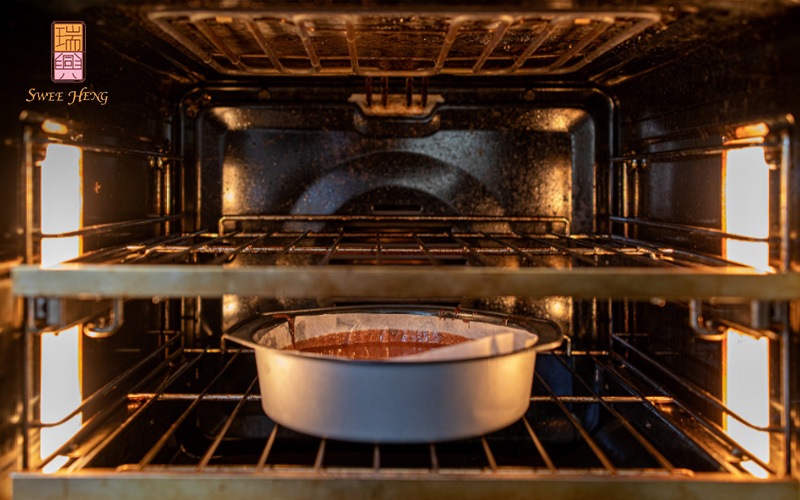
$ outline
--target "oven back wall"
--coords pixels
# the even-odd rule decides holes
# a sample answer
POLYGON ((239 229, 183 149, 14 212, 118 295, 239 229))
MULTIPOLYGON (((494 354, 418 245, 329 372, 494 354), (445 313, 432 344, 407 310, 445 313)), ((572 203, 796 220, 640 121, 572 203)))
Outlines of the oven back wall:
MULTIPOLYGON (((572 106, 560 105, 544 94, 535 102, 523 101, 524 90, 514 89, 471 100, 460 93, 443 91, 445 102, 426 118, 368 117, 356 105, 347 103, 347 94, 338 89, 324 99, 280 102, 281 89, 269 89, 274 101, 257 105, 250 102, 211 105, 199 113, 195 130, 186 135, 199 138, 193 153, 198 160, 198 181, 190 180, 186 185, 197 184, 197 229, 216 230, 221 216, 262 214, 389 215, 544 215, 570 218, 573 232, 592 232, 595 222, 595 163, 607 132, 603 127, 607 103, 593 95, 592 105, 572 98, 572 106)), ((304 307, 314 305, 227 297, 223 329, 254 312, 286 307, 304 307)), ((274 227, 257 221, 224 228, 260 231, 271 229, 298 230, 289 223, 274 227)), ((226 96, 208 92, 197 101, 214 103, 226 96)), ((216 316, 218 308, 208 303, 203 309, 216 316)), ((320 222, 316 230, 339 231, 320 222)), ((213 326, 220 320, 210 317, 205 319, 213 326)))

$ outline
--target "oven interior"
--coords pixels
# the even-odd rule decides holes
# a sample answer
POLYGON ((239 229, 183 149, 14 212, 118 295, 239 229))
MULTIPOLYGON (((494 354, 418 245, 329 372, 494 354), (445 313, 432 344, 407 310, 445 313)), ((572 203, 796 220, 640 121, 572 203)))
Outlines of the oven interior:
POLYGON ((506 494, 548 497, 662 495, 667 498, 765 494, 797 497, 798 254, 796 248, 800 179, 794 119, 800 105, 794 86, 800 73, 800 10, 794 2, 697 2, 656 4, 551 2, 544 7, 464 4, 459 9, 411 3, 399 8, 350 6, 76 2, 72 8, 14 4, 20 15, 7 22, 3 40, 31 40, 10 58, 17 68, 5 83, 4 152, 0 356, 2 378, 0 452, 4 495, 19 498, 141 498, 165 487, 181 497, 243 496, 458 495, 476 498, 506 494), (225 343, 221 335, 249 316, 270 311, 380 303, 454 306, 552 320, 565 334, 561 348, 539 355, 530 407, 522 421, 491 434, 454 442, 407 445, 353 444, 304 435, 273 423, 261 410, 253 353, 225 343), (50 21, 83 19, 87 32, 87 82, 52 84, 47 64, 50 21), (107 92, 108 104, 26 101, 30 89, 62 90, 107 92), (50 222, 77 212, 78 226, 58 229, 50 222))

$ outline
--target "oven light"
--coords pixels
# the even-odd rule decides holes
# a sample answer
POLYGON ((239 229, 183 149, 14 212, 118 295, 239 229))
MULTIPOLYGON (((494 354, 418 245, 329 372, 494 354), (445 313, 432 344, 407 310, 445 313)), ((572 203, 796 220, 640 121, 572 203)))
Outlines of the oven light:
MULTIPOLYGON (((724 230, 729 233, 756 238, 767 238, 769 231, 769 167, 764 158, 764 149, 759 146, 727 151, 724 172, 724 230)), ((725 239, 725 256, 729 260, 751 266, 760 270, 767 270, 769 266, 769 252, 768 243, 725 239)))
POLYGON ((62 135, 67 133, 68 129, 66 125, 53 121, 48 119, 43 122, 41 126, 43 131, 49 133, 62 135))
MULTIPOLYGON (((81 403, 81 326, 76 326, 56 333, 46 333, 41 336, 40 419, 44 423, 56 422, 74 410, 81 403)), ((43 235, 60 233, 78 230, 82 225, 82 150, 77 147, 50 143, 47 147, 45 158, 41 166, 41 230, 43 235)), ((82 242, 80 236, 64 238, 42 238, 41 247, 42 266, 52 266, 80 255, 82 242)), ((81 428, 81 415, 77 415, 63 424, 50 428, 42 428, 40 438, 40 455, 43 460, 54 452, 73 436, 81 428)), ((67 456, 59 456, 42 469, 46 473, 55 472, 69 460, 67 456)))
MULTIPOLYGON (((741 149, 730 150, 726 153, 723 169, 723 210, 724 230, 729 233, 756 238, 766 238, 769 234, 769 167, 765 160, 763 147, 749 147, 741 149)), ((734 329, 728 329, 723 348, 724 371, 723 392, 725 402, 729 408, 754 425, 766 427, 769 423, 769 347, 767 338, 756 339, 734 329)), ((725 239, 724 246, 726 259, 748 265, 760 270, 769 270, 769 252, 768 243, 725 239)), ((766 463, 770 457, 768 432, 752 430, 726 414, 724 424, 729 436, 766 463)), ((754 462, 745 460, 741 466, 757 477, 763 477, 768 473, 754 462)))

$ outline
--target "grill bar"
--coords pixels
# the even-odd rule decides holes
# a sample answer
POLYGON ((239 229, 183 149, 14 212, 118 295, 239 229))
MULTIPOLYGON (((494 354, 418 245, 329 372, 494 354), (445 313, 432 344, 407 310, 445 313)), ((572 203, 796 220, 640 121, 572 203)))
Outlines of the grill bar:
POLYGON ((731 410, 720 400, 707 391, 686 380, 682 379, 660 363, 617 335, 612 335, 612 340, 617 343, 622 345, 628 350, 633 352, 639 357, 652 366, 656 368, 662 373, 681 385, 695 395, 703 399, 725 413, 729 415, 744 425, 755 430, 769 432, 775 432, 783 429, 779 426, 758 426, 751 423, 736 413, 731 410))
POLYGON ((141 469, 147 466, 158 454, 167 443, 184 420, 188 417, 210 389, 222 376, 232 364, 242 351, 241 347, 234 354, 200 394, 162 436, 158 441, 138 463, 138 468, 141 469))
POLYGON ((600 253, 611 253, 618 256, 638 264, 647 266, 672 267, 679 267, 679 265, 669 261, 652 258, 648 258, 638 255, 623 252, 616 248, 603 244, 597 243, 595 238, 591 239, 592 243, 587 242, 580 238, 576 238, 573 236, 568 236, 564 237, 551 233, 551 236, 562 238, 570 242, 572 242, 585 248, 591 248, 600 253))
MULTIPOLYGON (((69 440, 42 461, 41 467, 44 467, 58 456, 67 454, 72 451, 74 444, 90 434, 93 430, 96 424, 99 425, 111 414, 129 400, 123 396, 108 404, 103 409, 83 422, 81 429, 69 440)), ((134 385, 131 390, 135 391, 144 386, 169 367, 170 363, 174 361, 182 352, 179 351, 169 356, 134 385)))
POLYGON ((429 12, 427 16, 437 19, 436 27, 416 26, 407 12, 320 12, 312 14, 271 11, 226 11, 194 10, 151 10, 145 14, 166 36, 178 42, 191 54, 217 72, 229 75, 268 75, 279 74, 358 75, 368 77, 430 77, 440 73, 460 75, 534 74, 563 74, 576 71, 620 44, 634 37, 662 19, 660 13, 640 11, 589 11, 555 15, 555 11, 496 13, 429 12), (510 34, 513 27, 526 24, 546 26, 521 52, 492 56, 497 46, 514 38, 510 34), (247 40, 255 40, 258 52, 237 52, 210 27, 220 16, 231 19, 226 24, 232 40, 242 46, 253 45, 247 40), (456 40, 482 37, 490 34, 492 39, 473 54, 449 54, 456 40), (378 36, 390 50, 364 59, 357 52, 358 43, 369 43, 378 36), (362 17, 380 15, 390 19, 391 28, 366 27, 362 17), (574 42, 571 27, 594 22, 594 28, 574 42), (549 50, 543 57, 552 62, 541 64, 530 57, 549 40, 549 50), (313 26, 320 44, 328 46, 328 52, 321 55, 315 50, 309 26, 313 26), (294 32, 297 40, 275 33, 270 22, 294 32), (281 60, 306 61, 308 68, 288 67, 281 60), (488 61, 512 61, 506 68, 485 67, 488 61), (424 56, 405 50, 410 44, 426 47, 424 56), (410 67, 392 65, 398 61, 412 63, 410 67), (267 31, 260 29, 257 23, 267 23, 267 31), (271 68, 260 64, 265 59, 269 60, 271 68), (438 48, 429 44, 439 38, 438 48), (613 29, 611 36, 602 37, 605 32, 613 29), (189 29, 185 18, 197 31, 189 29))
POLYGON ((204 455, 198 465, 197 470, 201 471, 207 466, 226 434, 232 423, 243 407, 254 388, 255 388, 258 381, 257 377, 253 379, 253 380, 243 396, 239 400, 239 402, 226 420, 213 442, 204 455))
POLYGON ((554 474, 558 471, 557 470, 552 460, 539 439, 535 433, 527 419, 528 418, 523 417, 522 420, 525 427, 528 433, 538 452, 542 458, 546 465, 549 471, 554 474))
MULTIPOLYGON (((712 432, 719 439, 727 444, 733 449, 738 449, 741 456, 746 457, 750 459, 772 475, 776 475, 772 468, 727 435, 721 427, 715 423, 710 421, 697 412, 683 404, 676 402, 679 406, 701 424, 712 432)), ((666 395, 671 393, 659 385, 640 370, 635 367, 615 353, 613 355, 614 359, 622 363, 628 369, 637 376, 659 391, 666 395)), ((782 427, 776 430, 783 431, 782 427)))
MULTIPOLYGON (((154 393, 129 393, 126 398, 131 401, 147 400, 155 398, 161 401, 192 401, 198 397, 199 393, 170 393, 158 395, 154 393)), ((253 402, 261 402, 261 394, 252 394, 246 395, 242 393, 214 393, 206 394, 203 400, 207 402, 237 402, 243 398, 253 402)), ((599 403, 600 399, 596 396, 575 396, 565 395, 558 398, 566 404, 592 404, 599 403)), ((639 396, 603 396, 602 399, 608 403, 619 404, 638 404, 644 402, 639 396)), ((668 404, 674 401, 672 397, 664 396, 646 396, 647 400, 656 404, 668 404)), ((550 396, 535 395, 530 397, 530 403, 545 403, 553 401, 550 396)))
POLYGON ((228 263, 241 253, 270 255, 323 255, 320 264, 327 264, 335 257, 350 256, 380 256, 382 263, 387 255, 395 258, 426 259, 431 263, 444 264, 443 257, 466 257, 486 265, 491 265, 483 256, 505 256, 514 255, 538 267, 552 267, 539 256, 550 255, 575 258, 588 265, 597 267, 635 264, 640 267, 673 267, 726 266, 747 267, 723 259, 675 248, 654 247, 648 243, 618 236, 604 237, 589 235, 562 235, 555 233, 534 236, 526 233, 471 232, 427 231, 411 228, 397 232, 384 229, 372 232, 341 229, 335 233, 313 231, 252 233, 234 231, 220 235, 201 231, 181 236, 151 238, 138 244, 133 244, 74 259, 71 263, 87 262, 100 263, 125 262, 168 263, 190 253, 205 254, 219 254, 207 263, 214 264, 228 263), (612 259, 605 263, 595 261, 598 254, 612 259), (305 238, 322 243, 300 244, 305 238), (376 244, 364 243, 373 239, 376 244), (456 245, 443 240, 456 241, 456 245), (291 242, 283 243, 288 238, 292 238, 291 242))
POLYGON ((489 239, 498 243, 503 246, 511 249, 523 258, 531 263, 535 266, 544 267, 552 267, 552 266, 540 258, 534 256, 529 252, 525 251, 513 244, 482 232, 480 234, 485 238, 489 239))
MULTIPOLYGON (((645 403, 649 409, 661 417, 662 421, 666 423, 674 431, 691 442, 709 456, 713 458, 720 467, 728 472, 738 476, 742 476, 742 471, 737 468, 722 457, 707 445, 690 434, 683 431, 680 424, 669 414, 665 412, 657 406, 645 400, 645 403)), ((630 379, 622 374, 612 366, 592 356, 597 366, 607 372, 622 385, 629 393, 638 395, 641 397, 643 394, 630 379)))
POLYGON ((39 237, 54 238, 62 238, 78 236, 91 236, 140 226, 167 222, 181 219, 185 215, 181 214, 172 215, 152 218, 147 218, 134 220, 100 224, 85 227, 79 230, 52 234, 39 233, 39 237))
MULTIPOLYGON (((208 390, 228 372, 240 370, 253 354, 249 351, 241 350, 232 355, 199 393, 165 392, 179 376, 195 365, 205 352, 186 362, 153 393, 130 393, 127 400, 133 404, 130 415, 122 425, 100 443, 100 448, 109 446, 149 406, 169 401, 188 401, 190 405, 176 414, 167 431, 151 449, 143 451, 144 459, 117 468, 121 471, 151 472, 192 470, 206 474, 230 471, 241 473, 269 471, 270 475, 304 473, 321 479, 326 474, 359 473, 368 472, 378 476, 396 477, 398 466, 386 464, 398 459, 392 446, 372 445, 368 452, 362 447, 338 455, 345 443, 337 443, 335 449, 328 440, 302 437, 303 447, 292 449, 299 436, 295 432, 279 433, 279 425, 273 425, 262 447, 249 447, 260 452, 243 456, 245 461, 232 462, 225 453, 237 453, 234 449, 221 447, 223 442, 235 443, 239 438, 232 434, 232 429, 242 429, 239 418, 253 419, 252 413, 243 411, 247 402, 259 402, 256 379, 247 379, 247 386, 242 392, 212 393, 208 390), (190 454, 178 459, 185 453, 179 443, 172 442, 187 432, 176 432, 179 426, 195 426, 200 420, 200 400, 207 406, 236 402, 235 407, 219 414, 219 424, 214 424, 209 446, 196 457, 190 454), (355 452, 360 458, 351 465, 342 465, 339 461, 355 452), (151 464, 156 456, 168 451, 164 463, 151 464), (328 464, 328 449, 338 451, 328 464), (280 442, 280 453, 269 459, 280 442), (194 459, 194 465, 186 465, 186 459, 194 459), (169 450, 164 449, 167 441, 171 442, 169 450), (210 464, 218 458, 219 464, 210 464)), ((543 357, 555 357, 567 374, 588 390, 588 396, 557 395, 538 371, 534 376, 538 382, 531 400, 538 405, 555 405, 562 417, 588 447, 586 451, 598 460, 608 476, 633 474, 653 479, 668 474, 686 479, 694 477, 684 469, 677 469, 654 448, 664 434, 633 430, 628 419, 612 408, 611 404, 644 405, 674 434, 676 440, 693 444, 698 453, 709 458, 730 474, 743 475, 732 457, 724 458, 703 442, 716 439, 714 429, 695 426, 690 432, 685 422, 677 423, 675 412, 664 409, 671 404, 683 409, 682 404, 654 386, 645 389, 656 394, 643 394, 643 385, 633 381, 616 366, 623 361, 615 354, 586 352, 565 358, 558 354, 542 353, 543 357), (583 411, 566 405, 604 405, 613 419, 625 426, 642 447, 636 453, 654 458, 663 468, 640 468, 615 465, 577 416, 583 411), (588 368, 584 362, 589 361, 598 369, 608 372, 627 395, 606 395, 594 388, 586 376, 594 370, 579 370, 567 363, 567 359, 580 360, 582 368, 588 368)), ((528 419, 524 418, 501 434, 478 437, 479 447, 448 448, 445 462, 451 462, 454 448, 474 455, 466 467, 447 465, 443 467, 436 445, 427 445, 427 465, 400 466, 404 475, 412 478, 427 474, 490 474, 509 479, 544 473, 556 475, 574 474, 576 470, 585 470, 586 465, 573 466, 568 462, 557 465, 528 419), (512 428, 517 439, 526 440, 534 446, 528 453, 540 456, 544 466, 534 465, 528 469, 502 464, 506 458, 503 442, 512 428)), ((94 447, 84 456, 77 456, 71 470, 78 470, 90 462, 99 450, 94 447)), ((418 459, 424 457, 419 447, 412 447, 418 459)), ((623 363, 620 367, 631 369, 623 363)))
POLYGON ((80 405, 67 415, 58 421, 49 423, 33 422, 30 424, 35 427, 51 427, 60 425, 70 420, 80 413, 84 412, 86 407, 94 402, 103 396, 108 394, 120 384, 168 349, 181 335, 174 335, 156 349, 120 374, 89 396, 84 399, 80 405))
MULTIPOLYGON (((118 436, 127 427, 150 406, 155 403, 156 399, 147 401, 126 418, 124 422, 108 435, 86 454, 69 466, 68 471, 72 472, 80 470, 88 464, 118 436)), ((197 364, 204 355, 205 350, 197 355, 191 360, 183 365, 161 384, 156 391, 157 395, 163 393, 167 389, 185 372, 197 364)))
POLYGON ((332 245, 319 264, 324 265, 328 264, 336 252, 337 248, 342 240, 344 235, 343 231, 340 231, 338 235, 332 245))
POLYGON ((278 429, 278 425, 274 424, 266 444, 259 458, 257 465, 257 469, 259 472, 263 470, 266 462, 273 447, 277 435, 278 429))
POLYGON ((611 403, 601 396, 567 363, 564 360, 559 354, 552 356, 573 375, 573 378, 578 380, 582 386, 586 388, 593 396, 597 398, 598 402, 618 420, 625 428, 660 465, 670 472, 674 472, 675 468, 669 460, 665 457, 647 440, 635 429, 631 423, 611 406, 611 403))
POLYGON ((567 418, 573 426, 579 433, 590 448, 596 457, 606 470, 608 472, 612 474, 616 474, 616 469, 604 452, 575 417, 568 409, 539 374, 535 373, 536 378, 567 418))

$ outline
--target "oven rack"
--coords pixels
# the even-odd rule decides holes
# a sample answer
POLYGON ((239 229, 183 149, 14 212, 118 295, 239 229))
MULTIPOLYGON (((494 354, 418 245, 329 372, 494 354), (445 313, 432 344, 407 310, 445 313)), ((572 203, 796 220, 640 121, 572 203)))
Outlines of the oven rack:
POLYGON ((160 365, 154 391, 137 392, 142 383, 114 404, 125 408, 121 416, 113 407, 102 406, 96 415, 84 415, 85 429, 52 456, 71 451, 63 473, 48 475, 37 470, 14 475, 15 498, 39 498, 56 491, 68 498, 94 498, 92 484, 103 481, 103 494, 118 488, 123 498, 144 498, 151 488, 196 493, 198 498, 215 498, 223 482, 233 480, 246 496, 275 489, 287 498, 328 497, 343 487, 351 494, 364 494, 379 480, 388 496, 411 485, 426 494, 463 493, 466 484, 479 489, 468 497, 496 497, 499 488, 518 494, 549 494, 557 491, 617 498, 658 493, 660 498, 684 498, 688 495, 718 494, 735 483, 737 496, 749 487, 766 487, 775 498, 796 498, 796 484, 780 481, 781 473, 762 463, 770 474, 768 480, 755 479, 740 466, 750 453, 726 436, 712 418, 693 411, 632 363, 630 356, 644 355, 620 332, 610 351, 558 351, 539 355, 531 400, 532 408, 524 418, 506 429, 477 438, 448 443, 417 445, 378 445, 343 443, 299 434, 272 423, 262 413, 252 350, 180 349, 167 357, 175 362, 160 365), (188 450, 179 442, 186 429, 203 425, 202 411, 216 411, 220 418, 207 426, 214 432, 203 436, 204 450, 188 450), (619 433, 606 435, 590 427, 591 411, 601 412, 618 426, 619 433), (135 454, 113 462, 113 450, 136 434, 145 444, 135 454), (187 389, 186 376, 206 362, 219 367, 187 389), (267 425, 262 437, 237 435, 246 426, 252 428, 254 415, 267 425), (141 433, 153 415, 171 415, 157 433, 141 433), (599 389, 591 382, 600 372, 608 381, 599 389), (575 450, 558 444, 573 435, 575 450), (96 424, 111 414, 121 423, 96 424), (311 490, 295 481, 315 479, 311 490), (557 382, 572 376, 571 389, 557 382), (614 452, 616 446, 624 447, 630 454, 614 452), (551 370, 539 370, 547 362, 551 370))
POLYGON ((458 13, 446 12, 325 12, 305 13, 262 10, 153 10, 145 14, 159 33, 222 75, 358 75, 368 77, 430 77, 439 74, 470 75, 555 75, 575 72, 622 43, 630 40, 661 20, 661 14, 655 11, 558 11, 458 13))
POLYGON ((220 297, 226 293, 246 296, 311 298, 334 297, 408 297, 571 296, 577 298, 662 299, 745 298, 764 300, 787 300, 799 298, 800 273, 759 271, 710 255, 614 235, 570 234, 569 221, 563 217, 285 216, 229 216, 221 218, 217 234, 204 231, 159 236, 135 243, 94 251, 49 270, 35 265, 20 265, 13 270, 14 292, 25 297, 138 298, 220 297))

